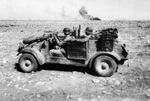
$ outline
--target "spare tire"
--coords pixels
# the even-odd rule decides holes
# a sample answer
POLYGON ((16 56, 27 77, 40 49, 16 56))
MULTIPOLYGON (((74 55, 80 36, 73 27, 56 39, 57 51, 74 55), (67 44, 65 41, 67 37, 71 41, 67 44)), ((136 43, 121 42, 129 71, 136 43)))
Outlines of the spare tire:
POLYGON ((23 41, 24 44, 30 44, 39 40, 39 37, 35 36, 32 36, 25 38, 23 41))

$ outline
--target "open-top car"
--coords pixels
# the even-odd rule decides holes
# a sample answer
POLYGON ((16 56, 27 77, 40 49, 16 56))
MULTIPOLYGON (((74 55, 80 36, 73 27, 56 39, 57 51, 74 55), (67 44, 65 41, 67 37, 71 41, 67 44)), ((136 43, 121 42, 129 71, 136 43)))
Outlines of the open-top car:
MULTIPOLYGON (((88 68, 91 70, 94 70, 95 73, 100 76, 105 76, 105 77, 113 75, 117 69, 118 65, 123 64, 126 59, 127 61, 127 56, 128 54, 126 50, 124 45, 120 44, 120 42, 116 41, 116 37, 111 33, 115 33, 116 32, 111 30, 113 29, 109 29, 101 31, 94 35, 94 37, 88 40, 83 40, 85 39, 80 38, 80 28, 78 29, 73 31, 73 35, 77 38, 75 39, 67 42, 66 49, 66 55, 59 55, 53 56, 49 54, 49 52, 53 47, 55 44, 54 35, 58 35, 56 36, 61 40, 63 40, 63 37, 56 34, 52 34, 56 32, 49 32, 49 34, 44 34, 43 36, 39 37, 31 37, 27 39, 23 40, 23 42, 19 47, 18 52, 20 56, 18 63, 19 63, 19 68, 24 72, 30 72, 35 71, 41 66, 48 63, 49 64, 60 64, 70 65, 83 67, 88 68)), ((49 65, 48 69, 49 68, 51 68, 51 65, 49 65)))

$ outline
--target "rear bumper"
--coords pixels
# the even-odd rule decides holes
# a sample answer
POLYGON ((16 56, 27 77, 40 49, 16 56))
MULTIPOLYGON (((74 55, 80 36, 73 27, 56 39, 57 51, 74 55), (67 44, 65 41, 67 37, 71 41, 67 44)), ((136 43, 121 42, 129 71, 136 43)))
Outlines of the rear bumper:
POLYGON ((119 60, 119 64, 122 65, 123 65, 126 60, 128 60, 128 58, 124 58, 123 60, 122 58, 120 62, 119 60))

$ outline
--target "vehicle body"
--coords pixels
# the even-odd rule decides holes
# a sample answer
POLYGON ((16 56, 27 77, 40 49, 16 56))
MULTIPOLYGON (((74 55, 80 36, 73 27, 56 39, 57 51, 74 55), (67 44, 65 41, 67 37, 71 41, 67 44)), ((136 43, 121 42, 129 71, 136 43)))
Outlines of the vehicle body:
MULTIPOLYGON (((21 48, 18 49, 19 54, 21 54, 20 58, 19 59, 19 66, 23 72, 29 72, 36 71, 39 66, 46 64, 61 64, 77 66, 89 68, 91 68, 91 70, 94 70, 97 75, 102 76, 110 76, 114 74, 114 73, 117 69, 118 65, 123 64, 126 59, 127 61, 127 56, 128 54, 126 50, 125 51, 125 47, 118 42, 115 42, 115 39, 110 35, 100 36, 100 37, 96 37, 85 41, 85 40, 78 37, 78 38, 72 41, 68 41, 66 47, 67 45, 66 51, 66 55, 62 55, 52 56, 49 54, 49 50, 52 49, 50 40, 52 40, 52 35, 50 38, 46 38, 43 40, 37 41, 27 45, 24 44, 21 48), (43 42, 45 44, 44 47, 42 46, 43 42)), ((63 40, 63 37, 59 36, 60 40, 63 40)), ((79 35, 81 33, 76 33, 76 35, 79 35)))

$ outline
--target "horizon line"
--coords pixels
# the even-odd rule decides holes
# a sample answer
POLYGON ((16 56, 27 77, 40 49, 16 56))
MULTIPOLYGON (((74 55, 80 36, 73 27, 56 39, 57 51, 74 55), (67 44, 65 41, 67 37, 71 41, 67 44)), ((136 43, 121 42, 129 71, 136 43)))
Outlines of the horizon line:
POLYGON ((90 20, 82 19, 84 20, 78 19, 80 20, 75 19, 67 20, 69 19, 65 20, 66 19, 62 20, 63 19, 57 20, 36 20, 38 19, 32 20, 22 20, 12 19, 14 20, 10 19, 12 20, 6 19, 0 19, 0 21, 150 21, 150 20, 123 20, 125 19, 121 20, 122 19, 118 20, 90 20))

